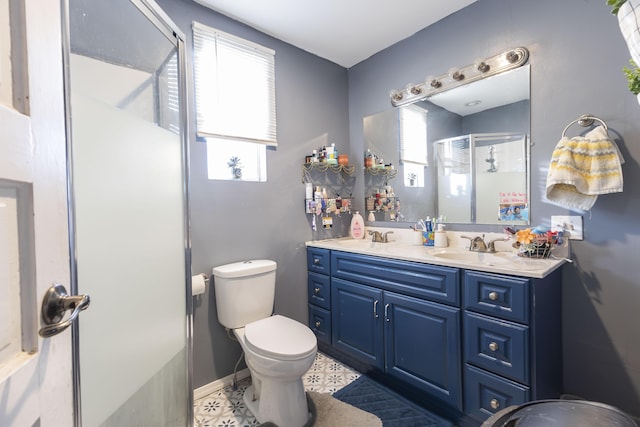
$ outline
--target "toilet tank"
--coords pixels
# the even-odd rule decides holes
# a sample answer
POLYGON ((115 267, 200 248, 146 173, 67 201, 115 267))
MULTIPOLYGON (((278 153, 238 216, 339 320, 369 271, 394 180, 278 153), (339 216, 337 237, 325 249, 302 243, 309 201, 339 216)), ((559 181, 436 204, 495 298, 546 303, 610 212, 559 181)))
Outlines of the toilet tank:
POLYGON ((242 327, 249 323, 271 316, 273 312, 275 293, 276 262, 269 260, 251 260, 223 265, 213 268, 214 284, 218 322, 225 327, 231 329, 242 327))

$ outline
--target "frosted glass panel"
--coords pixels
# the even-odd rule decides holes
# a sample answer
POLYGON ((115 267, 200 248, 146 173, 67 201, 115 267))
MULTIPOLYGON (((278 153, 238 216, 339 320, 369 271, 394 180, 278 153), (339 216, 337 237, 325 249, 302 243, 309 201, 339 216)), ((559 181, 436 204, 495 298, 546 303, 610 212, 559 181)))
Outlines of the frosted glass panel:
POLYGON ((187 333, 186 250, 183 167, 178 104, 174 100, 178 91, 176 42, 165 37, 128 1, 119 0, 112 2, 71 2, 71 42, 70 73, 75 221, 78 293, 91 295, 92 304, 79 323, 82 423, 89 426, 132 425, 187 425, 188 395, 186 355, 187 333), (78 13, 83 19, 74 19, 78 13))

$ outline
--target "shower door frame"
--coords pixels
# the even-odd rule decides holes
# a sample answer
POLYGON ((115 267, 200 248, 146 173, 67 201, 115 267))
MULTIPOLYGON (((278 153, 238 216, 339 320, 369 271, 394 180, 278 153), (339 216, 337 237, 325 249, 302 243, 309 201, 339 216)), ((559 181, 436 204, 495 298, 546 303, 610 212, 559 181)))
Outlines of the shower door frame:
MULTIPOLYGON (((193 426, 194 415, 193 402, 193 339, 193 308, 191 274, 191 250, 189 196, 190 188, 189 135, 188 126, 190 113, 189 109, 187 85, 185 35, 154 0, 129 0, 152 24, 170 40, 175 40, 178 56, 180 123, 180 136, 183 177, 182 185, 184 221, 183 225, 185 260, 185 269, 186 341, 186 352, 187 388, 185 392, 187 399, 187 413, 186 426, 193 426)), ((70 70, 70 57, 71 53, 70 32, 69 0, 61 0, 62 46, 65 111, 65 121, 67 145, 67 190, 70 261, 70 295, 78 294, 78 278, 75 224, 75 212, 72 165, 73 154, 72 145, 70 70)), ((72 375, 74 427, 82 427, 81 384, 80 367, 80 340, 78 327, 72 329, 72 375)))

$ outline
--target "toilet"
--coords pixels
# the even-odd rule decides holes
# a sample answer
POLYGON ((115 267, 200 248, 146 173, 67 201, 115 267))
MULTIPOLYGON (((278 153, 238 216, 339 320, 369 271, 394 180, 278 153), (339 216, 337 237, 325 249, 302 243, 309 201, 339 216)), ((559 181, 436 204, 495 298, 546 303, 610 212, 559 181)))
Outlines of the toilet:
POLYGON ((302 427, 309 420, 309 411, 302 378, 314 362, 317 351, 317 339, 311 330, 304 324, 280 315, 273 315, 275 292, 276 261, 267 260, 251 260, 214 267, 213 272, 218 322, 226 328, 232 330, 244 352, 245 360, 252 376, 252 385, 245 390, 243 399, 247 407, 261 424, 270 421, 280 427, 302 427))

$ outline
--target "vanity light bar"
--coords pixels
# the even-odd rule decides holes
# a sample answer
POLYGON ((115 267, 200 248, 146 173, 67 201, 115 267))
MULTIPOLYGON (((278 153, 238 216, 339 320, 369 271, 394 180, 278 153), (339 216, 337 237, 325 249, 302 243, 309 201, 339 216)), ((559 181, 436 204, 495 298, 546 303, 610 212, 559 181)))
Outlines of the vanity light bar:
POLYGON ((466 66, 459 69, 455 69, 446 74, 435 77, 427 77, 426 81, 418 84, 410 84, 403 90, 392 90, 389 94, 392 105, 396 107, 412 103, 424 99, 441 92, 484 78, 509 70, 517 68, 523 65, 528 61, 529 53, 527 49, 523 47, 517 47, 486 59, 466 66))

